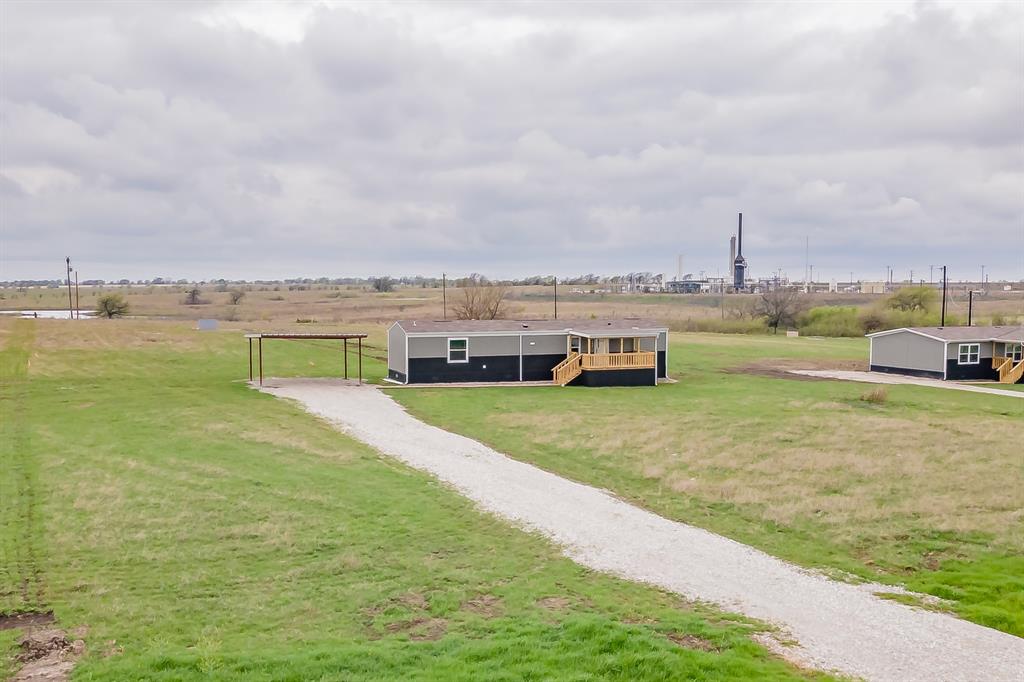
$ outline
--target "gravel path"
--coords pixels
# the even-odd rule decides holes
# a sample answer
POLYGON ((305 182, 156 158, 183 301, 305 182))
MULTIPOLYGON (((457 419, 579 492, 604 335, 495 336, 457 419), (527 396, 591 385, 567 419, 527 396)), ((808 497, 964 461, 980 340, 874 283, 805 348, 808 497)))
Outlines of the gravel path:
POLYGON ((788 370, 794 374, 825 378, 880 384, 905 384, 998 395, 1024 399, 1024 392, 1010 389, 1001 389, 983 386, 977 386, 941 380, 873 372, 834 370, 788 370))
POLYGON ((541 532, 563 547, 565 553, 583 566, 654 585, 780 626, 798 645, 787 650, 786 656, 805 665, 873 680, 911 681, 916 680, 1024 680, 1024 640, 943 614, 913 608, 874 596, 872 588, 895 591, 885 587, 839 583, 699 528, 665 519, 622 501, 601 490, 577 483, 505 456, 477 442, 418 421, 378 389, 327 380, 271 380, 263 390, 278 396, 297 400, 308 409, 385 454, 445 481, 478 505, 525 528, 541 532))

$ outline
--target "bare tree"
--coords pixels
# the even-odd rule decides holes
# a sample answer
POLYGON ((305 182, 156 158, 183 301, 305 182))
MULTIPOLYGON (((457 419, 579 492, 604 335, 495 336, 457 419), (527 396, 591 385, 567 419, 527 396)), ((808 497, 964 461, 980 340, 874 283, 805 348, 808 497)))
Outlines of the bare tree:
POLYGON ((245 296, 245 292, 238 290, 234 290, 229 293, 229 303, 232 305, 238 305, 245 296))
POLYGON ((776 334, 779 326, 790 326, 795 324, 797 317, 804 307, 798 290, 794 288, 779 288, 762 293, 754 308, 757 315, 764 318, 767 324, 776 334))
POLYGON ((386 276, 382 277, 376 277, 372 279, 372 286, 375 291, 383 293, 392 291, 394 287, 393 280, 389 277, 386 276))
POLYGON ((470 280, 468 284, 460 289, 461 298, 454 303, 453 308, 456 319, 499 319, 505 316, 507 307, 505 300, 508 293, 507 287, 500 285, 488 284, 470 280))

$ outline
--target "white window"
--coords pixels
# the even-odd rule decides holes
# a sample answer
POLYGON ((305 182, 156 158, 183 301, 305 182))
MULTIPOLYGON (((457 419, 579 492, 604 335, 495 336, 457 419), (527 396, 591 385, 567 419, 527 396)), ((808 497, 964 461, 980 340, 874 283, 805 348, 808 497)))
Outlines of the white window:
POLYGON ((1014 364, 1020 363, 1024 357, 1024 344, 1018 343, 1009 343, 1006 347, 1007 356, 1011 358, 1014 364))
POLYGON ((448 338, 448 363, 464 363, 468 362, 468 338, 448 338))
POLYGON ((972 365, 980 363, 980 344, 976 343, 961 343, 958 349, 958 364, 963 365, 972 365))

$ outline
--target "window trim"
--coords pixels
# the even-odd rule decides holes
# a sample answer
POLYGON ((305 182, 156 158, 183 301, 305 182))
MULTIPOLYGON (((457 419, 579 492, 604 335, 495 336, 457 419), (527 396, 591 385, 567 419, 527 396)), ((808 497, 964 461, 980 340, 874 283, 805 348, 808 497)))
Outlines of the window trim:
POLYGON ((1014 364, 1021 362, 1024 358, 1024 344, 1013 342, 1007 342, 1005 346, 1006 356, 1010 358, 1014 364))
POLYGON ((958 365, 976 365, 980 364, 980 357, 981 343, 960 343, 958 346, 958 365), (972 362, 971 358, 973 355, 975 359, 972 362), (966 361, 963 359, 966 355, 966 361))
POLYGON ((468 337, 449 337, 447 340, 447 362, 450 364, 460 364, 469 362, 469 348, 468 337), (465 343, 465 349, 453 349, 457 352, 461 351, 465 353, 465 359, 459 360, 453 360, 451 356, 453 350, 451 346, 453 341, 461 341, 465 343))

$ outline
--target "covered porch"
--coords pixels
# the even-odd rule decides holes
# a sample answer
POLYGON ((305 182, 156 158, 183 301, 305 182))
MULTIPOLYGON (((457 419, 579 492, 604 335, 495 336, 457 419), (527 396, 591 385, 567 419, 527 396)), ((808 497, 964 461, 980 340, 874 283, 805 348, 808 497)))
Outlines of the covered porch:
POLYGON ((639 333, 627 336, 620 334, 582 333, 570 334, 567 338, 567 357, 552 370, 554 383, 563 386, 573 381, 584 372, 595 371, 622 371, 651 370, 653 374, 652 383, 657 384, 657 333, 639 333))

